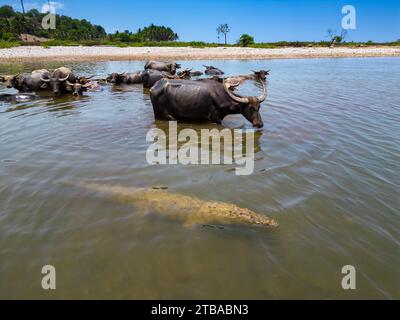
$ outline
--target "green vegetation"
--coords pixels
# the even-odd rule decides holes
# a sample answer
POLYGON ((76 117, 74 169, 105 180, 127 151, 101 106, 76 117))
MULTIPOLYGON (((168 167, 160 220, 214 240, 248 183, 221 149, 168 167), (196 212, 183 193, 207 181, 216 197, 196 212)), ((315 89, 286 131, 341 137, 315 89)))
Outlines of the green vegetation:
MULTIPOLYGON (((171 28, 152 24, 134 33, 128 30, 107 34, 102 26, 92 24, 86 20, 75 19, 61 15, 56 15, 56 30, 46 30, 42 28, 42 20, 45 15, 33 9, 25 13, 17 12, 11 6, 5 5, 0 8, 0 48, 10 48, 26 43, 19 39, 21 34, 28 34, 34 36, 31 45, 42 45, 45 49, 54 46, 101 46, 134 47, 190 47, 201 48, 222 46, 221 44, 198 41, 178 42, 178 36, 171 28)), ((239 45, 244 47, 261 48, 304 47, 326 47, 332 45, 349 47, 383 45, 390 46, 400 46, 400 39, 396 41, 387 43, 377 43, 370 41, 364 43, 356 42, 344 42, 346 33, 336 34, 336 31, 328 30, 329 40, 318 42, 297 41, 293 42, 283 41, 271 43, 255 43, 254 38, 247 34, 243 34, 235 45, 227 44, 227 35, 230 31, 229 24, 222 24, 217 27, 218 36, 224 35, 225 48, 239 45)))
POLYGON ((178 38, 178 36, 171 28, 163 26, 158 26, 151 24, 150 26, 140 29, 135 33, 133 33, 126 29, 123 33, 117 31, 116 33, 108 35, 108 40, 113 41, 130 43, 151 42, 157 42, 176 41, 178 38))
POLYGON ((0 48, 10 48, 15 47, 20 45, 20 42, 14 41, 8 41, 0 40, 0 48))
POLYGON ((99 39, 105 38, 107 35, 103 27, 97 25, 93 25, 86 20, 80 20, 61 15, 56 15, 56 29, 52 30, 46 30, 42 28, 42 19, 48 14, 39 13, 39 11, 35 9, 30 10, 25 14, 16 11, 10 6, 5 6, 0 7, 0 39, 7 41, 18 41, 20 34, 24 34, 24 33, 44 38, 50 38, 58 40, 68 40, 77 41, 99 39))
POLYGON ((328 32, 328 37, 330 38, 330 42, 329 45, 332 46, 338 44, 343 43, 347 35, 347 30, 342 30, 340 34, 340 35, 336 33, 336 30, 328 29, 327 34, 328 32))
POLYGON ((238 43, 239 45, 243 47, 248 47, 246 46, 253 45, 255 43, 254 40, 254 38, 247 34, 244 34, 239 38, 238 43))

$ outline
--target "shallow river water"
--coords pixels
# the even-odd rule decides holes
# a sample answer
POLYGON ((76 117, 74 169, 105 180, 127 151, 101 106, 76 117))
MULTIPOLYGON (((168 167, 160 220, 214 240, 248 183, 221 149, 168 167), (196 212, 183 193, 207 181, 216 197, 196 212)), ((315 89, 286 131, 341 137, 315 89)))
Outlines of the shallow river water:
MULTIPOLYGON (((0 102, 0 298, 228 298, 400 298, 400 58, 361 58, 353 59, 268 60, 258 61, 182 61, 183 66, 202 70, 201 64, 212 64, 224 70, 229 75, 244 74, 256 69, 271 69, 268 85, 268 97, 262 108, 264 128, 256 134, 255 172, 249 176, 235 176, 234 165, 149 165, 145 156, 149 144, 145 134, 152 128, 166 128, 167 123, 155 121, 149 96, 140 86, 122 87, 105 86, 103 92, 91 92, 80 98, 44 96, 40 100, 15 104, 0 102), (75 185, 82 181, 125 187, 166 186, 172 191, 204 199, 232 203, 275 218, 281 224, 277 229, 242 225, 205 226, 184 224, 161 214, 144 214, 134 205, 114 201, 102 194, 80 188, 75 185), (54 292, 41 289, 41 269, 47 263, 56 267, 57 288, 54 292), (343 290, 341 284, 345 264, 356 268, 356 290, 343 290)), ((77 73, 103 75, 112 72, 133 71, 143 68, 143 61, 65 63, 77 73)), ((0 75, 58 66, 62 63, 0 65, 0 75)), ((212 124, 180 124, 179 128, 223 128, 212 124)), ((14 92, 1 87, 1 92, 14 92)))

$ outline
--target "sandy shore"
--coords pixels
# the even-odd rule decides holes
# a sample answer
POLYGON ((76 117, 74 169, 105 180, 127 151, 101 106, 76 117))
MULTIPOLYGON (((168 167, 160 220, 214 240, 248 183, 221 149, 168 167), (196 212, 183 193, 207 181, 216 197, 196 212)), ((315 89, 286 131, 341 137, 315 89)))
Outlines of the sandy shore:
POLYGON ((259 59, 290 58, 324 58, 355 57, 375 57, 400 56, 400 47, 387 47, 327 48, 316 47, 296 48, 263 49, 231 47, 208 48, 174 47, 133 47, 123 48, 103 46, 93 47, 58 47, 44 48, 40 46, 22 46, 8 49, 0 49, 0 62, 30 61, 55 60, 63 61, 112 60, 147 60, 151 59, 180 60, 235 59, 259 59))

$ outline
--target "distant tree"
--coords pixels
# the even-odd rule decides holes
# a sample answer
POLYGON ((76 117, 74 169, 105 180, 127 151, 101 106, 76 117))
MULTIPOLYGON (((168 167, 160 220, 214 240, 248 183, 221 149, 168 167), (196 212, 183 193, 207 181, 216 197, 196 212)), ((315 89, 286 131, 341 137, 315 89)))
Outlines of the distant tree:
POLYGON ((137 37, 141 38, 142 41, 153 41, 157 42, 162 41, 175 41, 179 38, 177 34, 171 28, 163 26, 157 26, 153 24, 149 26, 144 28, 137 33, 136 36, 137 37))
POLYGON ((238 41, 238 44, 243 47, 246 47, 252 44, 254 44, 254 38, 251 36, 247 34, 242 34, 238 41))
POLYGON ((329 45, 330 47, 343 42, 347 35, 347 30, 342 29, 340 35, 336 33, 336 30, 328 29, 327 32, 328 36, 330 39, 329 45))
POLYGON ((226 24, 221 24, 217 27, 217 31, 218 35, 222 34, 224 35, 225 45, 227 44, 227 35, 230 31, 229 25, 225 23, 226 24))
POLYGON ((36 17, 40 15, 40 12, 36 9, 32 9, 25 14, 29 17, 36 17))
POLYGON ((5 6, 0 7, 0 17, 5 18, 9 18, 14 17, 16 13, 12 7, 8 5, 3 5, 5 6))
POLYGON ((17 13, 17 14, 13 20, 11 22, 11 26, 13 31, 17 33, 16 34, 18 37, 20 34, 25 32, 26 21, 23 14, 19 13, 17 13))

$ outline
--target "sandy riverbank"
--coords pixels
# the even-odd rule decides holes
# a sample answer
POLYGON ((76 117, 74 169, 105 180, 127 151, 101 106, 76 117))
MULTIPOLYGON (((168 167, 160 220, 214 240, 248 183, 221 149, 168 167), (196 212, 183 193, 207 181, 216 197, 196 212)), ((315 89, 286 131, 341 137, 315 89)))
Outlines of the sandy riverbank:
POLYGON ((23 46, 7 49, 0 49, 0 62, 44 60, 44 59, 68 61, 81 60, 144 60, 155 59, 178 60, 196 60, 219 59, 263 59, 286 58, 309 58, 364 57, 379 57, 396 56, 400 57, 400 47, 365 47, 349 48, 345 47, 329 48, 314 47, 300 48, 288 48, 266 49, 231 47, 206 48, 176 47, 131 47, 123 48, 102 46, 100 47, 56 47, 44 48, 40 46, 23 46))

